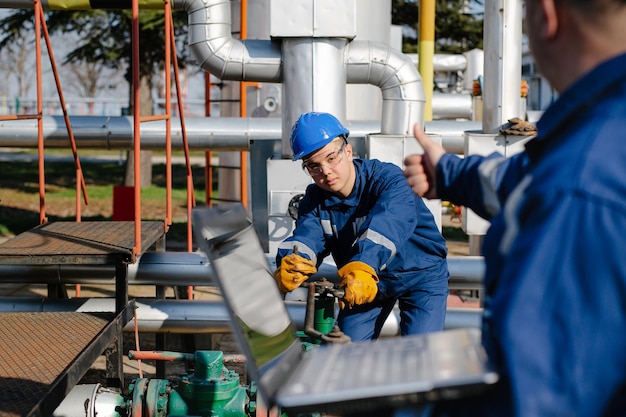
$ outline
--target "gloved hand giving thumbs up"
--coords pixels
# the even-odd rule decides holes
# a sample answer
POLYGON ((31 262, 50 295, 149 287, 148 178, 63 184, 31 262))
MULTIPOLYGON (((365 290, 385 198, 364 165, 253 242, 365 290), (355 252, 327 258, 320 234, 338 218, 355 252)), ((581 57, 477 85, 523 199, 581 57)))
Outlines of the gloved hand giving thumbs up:
POLYGON ((280 291, 284 293, 292 291, 298 287, 313 274, 317 272, 317 270, 313 262, 295 253, 293 253, 282 258, 280 266, 274 271, 274 276, 280 291))
POLYGON ((423 155, 411 155, 405 158, 404 163, 405 167, 403 175, 407 178, 407 182, 415 194, 422 197, 431 198, 437 198, 436 181, 436 167, 441 157, 445 152, 444 148, 433 141, 427 136, 420 126, 416 124, 414 127, 414 136, 424 151, 423 155))

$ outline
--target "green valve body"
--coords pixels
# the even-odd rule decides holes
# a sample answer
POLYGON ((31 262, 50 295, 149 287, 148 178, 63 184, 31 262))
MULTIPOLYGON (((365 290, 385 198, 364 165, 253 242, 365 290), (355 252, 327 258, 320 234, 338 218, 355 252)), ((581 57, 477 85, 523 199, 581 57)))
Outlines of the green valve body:
POLYGON ((221 417, 233 417, 248 416, 247 410, 249 399, 245 387, 240 386, 240 377, 235 371, 229 370, 223 365, 223 353, 219 351, 196 351, 195 356, 195 368, 193 376, 182 376, 176 389, 177 395, 170 395, 170 415, 187 415, 221 417))

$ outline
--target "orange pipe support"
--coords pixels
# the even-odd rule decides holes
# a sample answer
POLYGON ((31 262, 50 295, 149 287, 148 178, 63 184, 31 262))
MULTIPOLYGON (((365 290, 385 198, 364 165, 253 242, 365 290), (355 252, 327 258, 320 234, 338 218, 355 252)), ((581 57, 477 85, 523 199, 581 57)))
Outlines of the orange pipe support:
POLYGON ((39 0, 34 0, 35 37, 36 61, 36 77, 38 128, 38 159, 39 181, 40 223, 40 224, 47 223, 45 201, 45 185, 44 162, 43 124, 42 116, 43 112, 42 74, 41 49, 41 15, 39 12, 42 6, 39 0))
MULTIPOLYGON (((247 162, 248 152, 242 151, 240 154, 240 179, 241 201, 242 205, 247 208, 248 204, 247 162)), ((240 20, 241 24, 240 33, 240 37, 242 40, 247 38, 247 0, 241 0, 240 20)), ((240 82, 240 117, 247 117, 247 82, 240 82)))
POLYGON ((158 121, 163 120, 167 120, 170 116, 167 114, 163 114, 165 115, 154 115, 144 116, 140 116, 140 121, 143 122, 158 121))
POLYGON ((0 116, 0 121, 23 120, 38 119, 42 117, 39 115, 29 114, 27 115, 4 115, 0 116))
POLYGON ((138 0, 132 0, 132 71, 133 105, 134 124, 133 128, 134 152, 134 196, 135 242, 133 250, 135 255, 141 252, 141 176, 140 167, 141 163, 140 130, 140 94, 139 90, 140 84, 139 61, 139 26, 138 15, 139 13, 138 0))
MULTIPOLYGON (((174 28, 170 22, 169 27, 170 34, 169 38, 170 40, 169 45, 166 45, 166 49, 171 48, 177 97, 177 103, 181 124, 181 131, 185 158, 187 179, 186 183, 187 189, 187 250, 192 253, 193 249, 192 215, 191 211, 196 205, 193 181, 193 172, 191 166, 190 159, 189 146, 187 138, 184 114, 184 109, 182 97, 180 90, 180 82, 178 68, 178 63, 174 41, 174 28)), ((172 20, 171 13, 171 8, 168 7, 169 3, 166 2, 166 22, 172 20)), ((188 298, 193 299, 194 286, 188 286, 188 298)))
POLYGON ((81 219, 81 206, 80 202, 81 190, 85 204, 89 204, 82 168, 78 155, 77 147, 65 101, 52 48, 49 34, 45 20, 43 10, 41 7, 37 9, 40 15, 41 23, 46 44, 58 94, 70 143, 76 169, 76 220, 78 223, 81 219))
POLYGON ((168 0, 164 0, 164 16, 165 64, 165 104, 167 117, 165 122, 166 124, 166 222, 166 228, 172 224, 172 158, 171 116, 171 51, 170 49, 174 38, 173 33, 171 13, 171 6, 168 0))

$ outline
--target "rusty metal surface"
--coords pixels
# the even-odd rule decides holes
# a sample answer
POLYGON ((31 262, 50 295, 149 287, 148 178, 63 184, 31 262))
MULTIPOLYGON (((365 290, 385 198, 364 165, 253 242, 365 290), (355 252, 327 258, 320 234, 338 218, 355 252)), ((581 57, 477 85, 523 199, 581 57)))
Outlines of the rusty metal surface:
POLYGON ((75 367, 76 360, 87 347, 95 341, 109 323, 105 318, 83 313, 0 313, 0 417, 40 415, 38 411, 49 409, 54 410, 66 394, 89 368, 89 364, 83 362, 79 368, 75 367))
MULTIPOLYGON (((23 265, 104 264, 113 264, 119 262, 134 263, 135 259, 133 251, 135 227, 133 222, 92 221, 90 222, 52 222, 44 224, 22 233, 0 244, 0 264, 23 265)), ((145 221, 141 223, 142 251, 147 250, 159 240, 164 234, 164 223, 159 221, 145 221)))

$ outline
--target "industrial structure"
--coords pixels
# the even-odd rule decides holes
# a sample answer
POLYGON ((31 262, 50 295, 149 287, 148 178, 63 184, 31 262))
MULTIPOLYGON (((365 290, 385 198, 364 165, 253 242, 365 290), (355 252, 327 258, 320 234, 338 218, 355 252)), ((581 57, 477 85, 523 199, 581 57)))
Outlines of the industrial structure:
MULTIPOLYGON (((239 95, 244 104, 240 116, 224 110, 219 118, 140 117, 138 100, 130 117, 42 116, 40 108, 37 117, 0 117, 0 146, 27 148, 61 147, 73 146, 77 170, 77 222, 48 224, 43 206, 41 225, 0 245, 0 281, 47 284, 54 291, 66 284, 99 283, 115 285, 115 299, 0 299, 0 325, 6 333, 35 320, 40 332, 53 325, 70 334, 88 314, 86 340, 69 344, 80 351, 67 354, 58 374, 36 384, 37 399, 22 408, 0 404, 0 415, 24 415, 81 415, 116 416, 125 414, 238 416, 259 414, 253 385, 245 385, 223 366, 241 359, 216 352, 161 352, 156 359, 183 361, 196 366, 176 387, 169 380, 141 378, 122 392, 121 332, 134 330, 161 333, 228 332, 228 322, 220 303, 191 300, 128 300, 128 284, 170 286, 175 275, 177 285, 194 286, 211 285, 211 267, 205 257, 188 242, 188 252, 168 252, 163 240, 171 223, 169 208, 164 222, 142 221, 139 187, 135 187, 135 221, 100 224, 80 221, 81 198, 86 194, 77 150, 86 148, 134 150, 137 159, 142 149, 170 149, 220 151, 220 158, 240 163, 241 177, 224 175, 220 195, 245 202, 271 261, 277 244, 293 231, 292 209, 311 180, 292 159, 287 136, 293 123, 305 111, 326 111, 338 116, 350 130, 350 141, 360 157, 381 159, 401 165, 405 156, 420 151, 411 134, 414 123, 419 123, 446 148, 457 153, 517 152, 528 137, 508 136, 499 130, 510 118, 523 116, 519 88, 521 77, 521 2, 510 0, 486 1, 484 50, 453 57, 432 55, 419 56, 422 73, 433 73, 462 74, 457 91, 435 94, 426 87, 414 59, 391 47, 390 4, 376 0, 252 0, 237 2, 226 0, 132 0, 134 17, 141 8, 185 11, 188 16, 190 48, 199 67, 225 82, 240 83, 240 88, 224 89, 225 94, 239 95), (104 352, 108 355, 107 377, 119 384, 75 386, 93 360, 104 352), (480 76, 485 80, 480 101, 471 96, 472 81, 480 76), (245 86, 248 82, 261 83, 252 91, 245 86), (232 35, 238 22, 241 38, 232 35)), ((488 226, 469 211, 463 217, 465 231, 470 235, 471 257, 450 257, 451 288, 480 289, 483 265, 477 245, 488 226)), ((94 1, 8 0, 0 7, 33 9, 36 23, 44 19, 43 10, 90 9, 94 1)), ((470 311, 449 309, 447 327, 479 325, 480 309, 470 311)), ((292 316, 305 327, 306 306, 300 300, 287 301, 292 316)), ((318 275, 331 278, 337 273, 332 264, 324 264, 318 275)), ((427 202, 441 226, 441 201, 427 202)), ((397 333, 392 316, 387 335, 397 333)), ((19 341, 29 344, 29 336, 19 341)))

